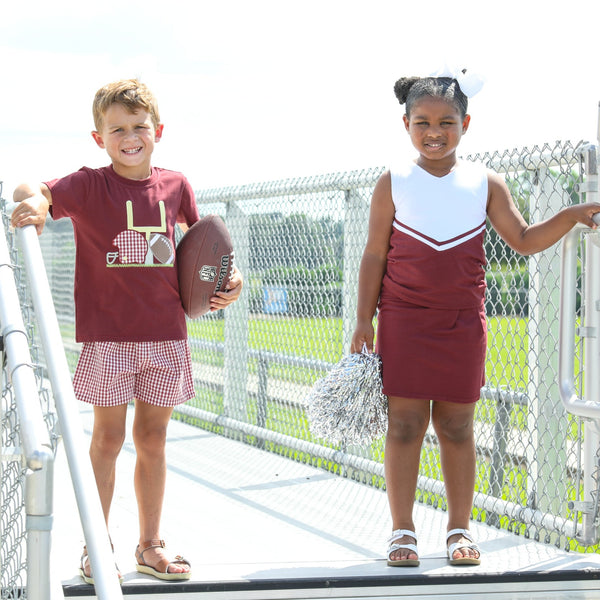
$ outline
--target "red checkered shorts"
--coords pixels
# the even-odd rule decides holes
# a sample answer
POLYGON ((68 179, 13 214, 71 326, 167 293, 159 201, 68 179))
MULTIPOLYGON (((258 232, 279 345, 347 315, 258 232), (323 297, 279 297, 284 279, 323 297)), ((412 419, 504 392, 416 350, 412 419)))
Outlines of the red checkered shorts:
POLYGON ((171 407, 185 402, 195 395, 193 383, 190 349, 187 339, 155 342, 88 342, 83 344, 73 381, 74 391, 77 399, 98 406, 107 407, 125 404, 134 399, 153 405, 163 407, 171 407))

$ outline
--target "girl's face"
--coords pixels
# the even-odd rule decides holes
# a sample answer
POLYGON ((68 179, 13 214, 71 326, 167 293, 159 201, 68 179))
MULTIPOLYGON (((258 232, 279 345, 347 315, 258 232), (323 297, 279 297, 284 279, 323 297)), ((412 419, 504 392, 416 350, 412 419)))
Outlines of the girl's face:
POLYGON ((414 146, 420 152, 420 161, 443 161, 434 165, 442 167, 443 163, 457 160, 455 152, 463 134, 467 131, 471 117, 467 114, 463 120, 455 105, 439 97, 426 96, 414 103, 409 117, 403 116, 406 129, 414 146))

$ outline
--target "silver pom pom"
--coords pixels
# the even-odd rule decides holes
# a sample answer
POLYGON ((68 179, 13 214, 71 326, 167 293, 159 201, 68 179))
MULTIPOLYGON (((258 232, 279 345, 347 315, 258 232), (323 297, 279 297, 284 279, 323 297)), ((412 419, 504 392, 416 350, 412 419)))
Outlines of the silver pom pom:
POLYGON ((308 397, 308 415, 312 434, 334 443, 361 444, 369 443, 385 433, 387 426, 387 397, 382 393, 381 370, 381 360, 378 354, 364 352, 351 354, 342 359, 326 376, 315 383, 308 397))

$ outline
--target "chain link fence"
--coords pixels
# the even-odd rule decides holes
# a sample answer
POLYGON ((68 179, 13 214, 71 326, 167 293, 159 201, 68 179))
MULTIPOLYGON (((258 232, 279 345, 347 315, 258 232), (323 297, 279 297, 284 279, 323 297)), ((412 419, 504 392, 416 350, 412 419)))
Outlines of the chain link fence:
MULTIPOLYGON (((383 489, 383 439, 366 446, 333 446, 311 435, 306 402, 311 386, 348 352, 355 316, 359 264, 366 240, 370 195, 383 168, 197 192, 200 215, 218 214, 224 218, 234 242, 236 263, 246 279, 241 299, 227 309, 187 323, 194 366, 196 397, 178 410, 174 415, 199 427, 240 440, 241 444, 251 444, 383 489)), ((577 510, 581 497, 583 420, 567 414, 561 402, 557 383, 560 244, 530 258, 517 255, 489 228, 486 240, 488 339, 486 380, 476 412, 477 478, 473 519, 567 549, 596 552, 598 545, 582 545, 575 537, 582 516, 577 510)), ((558 142, 554 145, 467 156, 503 174, 522 213, 529 222, 537 222, 565 206, 586 200, 579 188, 585 174, 580 145, 558 142)), ((74 243, 70 221, 49 222, 40 240, 70 366, 74 367, 80 350, 74 339, 73 273, 74 243)), ((429 431, 423 447, 417 501, 445 510, 446 506, 436 435, 429 431)), ((5 468, 2 477, 2 553, 20 541, 5 525, 18 510, 21 500, 10 501, 11 475, 5 468)), ((10 399, 3 394, 3 449, 10 444, 10 399)))
MULTIPOLYGON (((7 365, 2 337, 10 324, 3 323, 0 335, 0 379, 1 383, 0 434, 1 439, 0 484, 0 594, 1 600, 27 597, 26 583, 27 567, 27 538, 25 500, 25 483, 28 471, 22 448, 21 435, 14 388, 7 372, 7 365)), ((7 241, 10 252, 10 259, 15 281, 22 304, 23 320, 30 343, 30 352, 33 362, 33 370, 38 387, 38 395, 53 450, 56 451, 58 444, 58 435, 52 397, 44 377, 45 371, 45 361, 40 347, 36 342, 35 321, 26 276, 13 234, 9 230, 9 218, 4 209, 5 201, 2 195, 2 184, 0 181, 0 200, 4 229, 7 233, 7 241)))

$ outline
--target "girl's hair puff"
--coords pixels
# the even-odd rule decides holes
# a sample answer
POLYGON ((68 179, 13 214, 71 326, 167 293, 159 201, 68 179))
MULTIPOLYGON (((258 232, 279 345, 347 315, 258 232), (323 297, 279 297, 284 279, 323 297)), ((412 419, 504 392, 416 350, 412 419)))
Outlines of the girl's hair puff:
POLYGON ((456 79, 445 77, 404 77, 395 82, 394 88, 394 92, 400 104, 406 104, 406 116, 410 118, 410 113, 415 102, 424 97, 439 97, 451 103, 457 108, 463 120, 467 114, 468 104, 468 98, 462 91, 456 79))
POLYGON ((104 115, 110 106, 115 103, 122 105, 129 113, 134 113, 141 108, 148 111, 155 129, 160 123, 160 118, 156 99, 147 86, 136 79, 123 79, 106 85, 99 89, 95 95, 92 108, 93 112, 94 123, 97 131, 100 131, 103 125, 103 119, 104 115))

